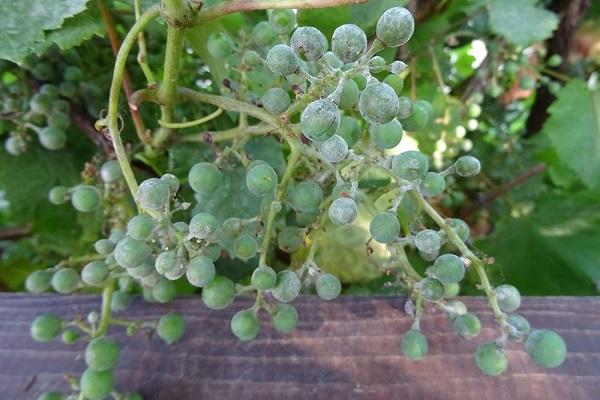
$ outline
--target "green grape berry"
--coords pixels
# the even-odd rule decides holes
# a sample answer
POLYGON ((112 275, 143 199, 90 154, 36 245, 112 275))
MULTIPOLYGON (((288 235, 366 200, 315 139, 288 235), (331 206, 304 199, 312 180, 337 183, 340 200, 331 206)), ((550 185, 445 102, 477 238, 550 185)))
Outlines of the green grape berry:
POLYGON ((436 278, 441 281, 444 285, 452 283, 458 283, 465 277, 465 266, 461 258, 453 254, 445 254, 438 257, 435 261, 432 270, 436 278))
POLYGON ((71 123, 70 120, 69 115, 64 112, 60 111, 52 111, 52 113, 47 116, 47 121, 48 125, 53 127, 59 130, 64 131, 68 129, 71 123))
POLYGON ((399 97, 404 87, 404 81, 399 75, 395 74, 389 74, 382 82, 386 84, 393 88, 395 92, 399 97))
POLYGON ((342 61, 336 56, 334 52, 330 51, 329 51, 324 54, 324 58, 327 63, 331 68, 336 69, 341 69, 344 65, 343 61, 342 61))
POLYGON ((441 282, 434 278, 425 278, 420 282, 421 292, 424 299, 434 302, 442 299, 444 295, 444 288, 441 282))
POLYGON ((207 50, 213 57, 221 59, 222 58, 226 58, 233 54, 235 49, 235 45, 232 39, 227 35, 223 33, 218 32, 210 35, 207 41, 207 50))
POLYGON ((277 35, 273 27, 269 22, 265 21, 261 21, 253 28, 251 36, 255 44, 260 47, 266 47, 270 45, 276 39, 277 35))
POLYGON ((29 104, 31 110, 38 114, 49 114, 52 109, 52 101, 53 101, 52 97, 47 94, 43 93, 37 93, 31 97, 29 104))
POLYGON ((364 89, 359 98, 359 110, 364 119, 371 124, 386 124, 394 119, 399 107, 398 97, 392 87, 384 83, 374 83, 369 85, 364 89))
POLYGON ((553 54, 548 58, 546 62, 548 66, 553 67, 557 67, 561 65, 563 60, 562 61, 562 57, 558 54, 553 54))
POLYGON ((56 392, 45 392, 36 399, 39 400, 64 400, 64 398, 60 393, 56 392))
POLYGON ((481 328, 481 324, 479 320, 475 314, 470 313, 466 313, 461 315, 456 316, 453 321, 453 327, 455 332, 459 335, 463 337, 468 339, 476 337, 480 332, 481 328))
POLYGON ((225 220, 222 225, 222 231, 226 239, 232 240, 236 238, 241 232, 243 228, 243 224, 241 219, 233 217, 225 220))
POLYGON ((329 273, 321 273, 318 278, 316 282, 315 286, 318 296, 325 300, 330 300, 338 297, 341 291, 341 283, 339 279, 334 275, 329 273))
POLYGON ((356 218, 358 214, 358 208, 356 202, 352 198, 346 197, 339 197, 332 202, 329 208, 328 213, 329 218, 331 222, 337 225, 342 225, 351 224, 356 218))
POLYGON ((186 276, 188 280, 193 286, 200 287, 204 287, 210 283, 215 277, 216 273, 214 264, 212 260, 205 256, 201 255, 191 259, 186 272, 186 276))
POLYGON ((115 243, 108 239, 101 239, 96 242, 95 241, 94 247, 96 251, 98 254, 106 256, 112 253, 115 247, 115 243))
POLYGON ((89 369, 100 372, 113 369, 117 364, 120 354, 120 347, 117 342, 112 339, 105 336, 101 336, 91 340, 87 346, 85 352, 85 360, 89 369))
POLYGON ((348 145, 344 139, 340 136, 334 134, 333 136, 321 143, 319 150, 321 157, 326 161, 332 163, 338 163, 344 160, 348 154, 348 145))
POLYGON ((411 111, 410 115, 402 120, 403 127, 408 131, 412 132, 421 130, 425 128, 429 123, 431 118, 432 110, 431 105, 427 102, 422 100, 418 100, 412 103, 411 111))
POLYGON ((532 359, 539 365, 545 368, 554 368, 559 366, 565 361, 567 349, 566 345, 562 337, 552 330, 534 330, 529 334, 525 343, 526 350, 532 359))
POLYGON ((287 34, 293 31, 296 26, 296 15, 293 10, 285 9, 275 9, 268 12, 269 21, 273 27, 276 32, 281 35, 287 34))
POLYGON ((234 242, 233 247, 233 251, 235 256, 243 260, 247 260, 251 258, 255 255, 258 250, 258 244, 256 240, 253 236, 247 235, 242 235, 237 238, 234 242))
POLYGON ((484 342, 478 346, 475 355, 475 361, 480 370, 487 375, 496 376, 500 375, 507 369, 508 361, 503 348, 495 342, 484 342))
POLYGON ((100 286, 105 281, 109 274, 109 268, 107 264, 103 261, 99 260, 95 260, 85 265, 81 272, 81 278, 84 283, 91 286, 100 286))
POLYGON ((463 242, 467 241, 470 235, 470 229, 468 225, 462 220, 460 219, 454 218, 449 221, 449 224, 452 229, 459 237, 463 242))
POLYGON ((112 370, 100 372, 87 368, 80 378, 80 384, 81 392, 85 399, 94 400, 103 400, 114 390, 115 382, 112 370))
POLYGON ((426 229, 417 233, 415 237, 415 245, 417 249, 425 253, 437 253, 441 247, 442 243, 442 240, 438 232, 430 229, 426 229))
POLYGON ((260 196, 273 193, 278 183, 278 177, 274 169, 269 165, 265 163, 258 164, 255 164, 248 169, 246 176, 246 185, 249 191, 254 194, 260 196))
POLYGON ((391 149, 397 146, 400 142, 403 136, 403 129, 401 123, 395 118, 385 124, 372 124, 370 128, 370 139, 376 146, 382 149, 391 149))
POLYGON ((386 244, 390 243, 398 237, 400 233, 400 224, 395 214, 387 211, 378 214, 372 219, 369 228, 370 233, 375 241, 386 244))
POLYGON ((462 156, 455 162, 454 166, 457 174, 462 177, 471 177, 476 175, 480 172, 481 168, 480 162, 477 158, 470 156, 462 156))
POLYGON ((398 99, 399 105, 398 110, 396 114, 396 118, 400 120, 403 120, 407 118, 411 115, 412 111, 412 105, 413 103, 410 98, 406 97, 399 97, 398 99))
POLYGON ((275 312, 271 316, 271 323, 274 328, 278 331, 282 333, 288 333, 292 331, 296 328, 298 320, 298 313, 296 309, 291 305, 283 303, 276 304, 275 312))
POLYGON ((159 303, 167 303, 171 301, 175 298, 176 294, 176 287, 174 282, 168 279, 160 278, 157 283, 153 286, 152 290, 152 294, 155 301, 159 303))
POLYGON ((521 301, 521 297, 518 289, 511 285, 503 284, 504 285, 497 286, 494 290, 499 306, 503 311, 508 312, 512 312, 519 308, 521 301))
POLYGON ((525 318, 520 315, 516 314, 508 314, 506 321, 509 329, 508 331, 509 337, 514 340, 521 340, 528 336, 531 331, 531 327, 529 323, 525 318))
POLYGON ((113 313, 117 313, 126 310, 130 303, 131 297, 130 299, 130 294, 122 290, 115 290, 111 299, 110 308, 113 313))
POLYGON ((26 144, 22 137, 18 136, 10 136, 4 143, 5 150, 10 154, 16 156, 23 154, 26 150, 26 144))
POLYGON ((218 223, 216 218, 212 214, 206 213, 197 213, 191 220, 189 224, 189 231, 192 236, 199 239, 209 239, 215 234, 218 229, 218 223))
POLYGON ((520 77, 519 82, 519 86, 521 89, 529 91, 534 89, 536 85, 536 81, 534 77, 529 75, 524 75, 520 77))
POLYGON ((53 314, 46 313, 39 316, 31 323, 30 332, 33 339, 39 342, 46 342, 51 340, 58 336, 60 333, 62 326, 61 320, 57 316, 53 314))
POLYGON ((446 302, 446 305, 445 310, 450 320, 454 320, 458 316, 466 314, 468 311, 467 306, 462 302, 458 300, 450 300, 446 302))
POLYGON ((412 15, 406 8, 400 7, 393 7, 384 12, 377 22, 376 31, 377 38, 384 44, 389 47, 397 47, 406 43, 411 37, 414 31, 415 23, 412 15))
POLYGON ((251 282, 253 286, 260 290, 264 290, 271 289, 275 284, 277 279, 277 275, 275 271, 271 268, 267 266, 259 266, 254 270, 251 278, 251 282))
POLYGON ((147 260, 151 252, 150 248, 143 242, 127 237, 119 242, 116 246, 114 252, 115 259, 118 264, 124 268, 134 268, 138 267, 147 260))
POLYGON ((173 250, 168 250, 170 251, 165 251, 158 254, 155 261, 155 266, 156 270, 159 274, 164 275, 168 272, 179 268, 180 264, 179 257, 177 256, 177 252, 173 250))
POLYGON ((297 275, 293 271, 285 270, 278 273, 275 286, 272 290, 273 296, 279 301, 283 303, 289 302, 293 300, 299 295, 301 287, 301 283, 297 275))
POLYGON ((305 108, 301 115, 300 123, 302 131, 307 138, 316 141, 321 142, 329 138, 336 133, 340 125, 341 115, 337 106, 333 101, 325 99, 320 99, 312 102, 305 108))
POLYGON ((290 41, 290 45, 296 55, 297 55, 304 60, 309 61, 315 61, 321 58, 327 50, 328 46, 327 38, 316 28, 308 26, 297 28, 292 35, 290 41))
POLYGON ((174 313, 169 313, 162 316, 159 320, 156 329, 158 336, 169 345, 174 343, 180 340, 184 336, 186 328, 186 324, 184 318, 180 314, 174 313))
POLYGON ((266 62, 269 69, 274 73, 278 75, 284 75, 282 76, 290 75, 296 72, 299 67, 299 61, 295 54, 293 49, 286 45, 280 44, 271 48, 267 54, 266 62))
POLYGON ((291 203, 296 210, 304 212, 310 212, 318 210, 319 207, 323 199, 323 192, 321 188, 317 183, 310 181, 305 181, 298 184, 293 188, 291 198, 291 203))
POLYGON ((93 186, 87 185, 80 185, 75 188, 72 194, 71 199, 72 204, 74 208, 78 211, 83 212, 90 212, 100 207, 101 199, 100 194, 97 188, 93 186))
POLYGON ((403 336, 401 346, 403 352, 406 357, 410 359, 415 361, 423 359, 427 355, 428 351, 428 343, 426 338, 420 331, 415 329, 411 329, 403 336))
POLYGON ((346 63, 357 61, 360 57, 364 55, 367 49, 367 37, 363 30, 358 26, 351 24, 345 24, 338 27, 334 32, 332 38, 332 50, 339 59, 346 63))
POLYGON ((143 208, 156 211, 160 211, 167 207, 171 198, 171 192, 168 184, 159 178, 150 178, 141 183, 136 194, 136 200, 143 208))
POLYGON ((77 289, 80 281, 78 273, 74 269, 70 268, 61 268, 55 272, 52 278, 51 283, 53 289, 57 292, 63 294, 67 294, 72 292, 77 289))
POLYGON ((284 226, 279 232, 277 236, 277 243, 279 248, 284 251, 288 253, 293 253, 299 249, 300 249, 303 243, 305 230, 301 228, 292 226, 284 226))
POLYGON ((369 72, 374 73, 379 73, 385 71, 388 67, 386 60, 383 57, 379 56, 373 56, 369 61, 369 72))
POLYGON ((279 115, 286 111, 291 104, 291 99, 287 91, 277 87, 267 89, 262 98, 262 103, 264 108, 272 114, 279 115))
POLYGON ((340 99, 338 105, 339 109, 348 111, 353 110, 359 99, 360 91, 357 84, 354 80, 347 80, 344 85, 342 91, 340 95, 340 99))
POLYGON ((257 317, 252 310, 243 310, 237 312, 233 317, 230 324, 231 330, 238 339, 245 341, 253 340, 257 336, 260 329, 260 324, 257 317))
POLYGON ((100 171, 100 176, 103 182, 113 182, 117 181, 122 178, 122 172, 119 163, 115 160, 109 160, 102 164, 100 171))
POLYGON ((67 138, 66 134, 64 131, 53 126, 49 126, 39 131, 39 135, 38 137, 41 145, 45 148, 49 150, 57 150, 62 148, 65 146, 67 138))
POLYGON ((151 217, 146 214, 142 214, 134 217, 128 222, 127 227, 127 235, 133 239, 143 241, 149 238, 153 231, 155 227, 154 221, 151 217))
POLYGON ((233 301, 235 296, 235 284, 229 279, 222 276, 215 276, 215 278, 207 285, 202 289, 202 300, 207 307, 214 310, 219 310, 224 309, 230 305, 233 301))
POLYGON ((425 176, 421 182, 420 186, 420 190, 424 197, 434 197, 440 195, 445 190, 446 186, 444 177, 442 174, 434 172, 428 172, 425 176))
POLYGON ((47 291, 51 285, 52 273, 47 270, 36 270, 30 274, 27 278, 25 282, 25 287, 27 290, 29 292, 37 294, 47 291))
POLYGON ((222 173, 215 165, 207 162, 201 162, 194 165, 190 170, 188 176, 188 182, 193 191, 203 195, 212 193, 222 184, 222 173))
POLYGON ((350 148, 358 142, 362 133, 361 127, 356 119, 345 115, 341 117, 339 129, 336 132, 336 134, 344 139, 350 148))

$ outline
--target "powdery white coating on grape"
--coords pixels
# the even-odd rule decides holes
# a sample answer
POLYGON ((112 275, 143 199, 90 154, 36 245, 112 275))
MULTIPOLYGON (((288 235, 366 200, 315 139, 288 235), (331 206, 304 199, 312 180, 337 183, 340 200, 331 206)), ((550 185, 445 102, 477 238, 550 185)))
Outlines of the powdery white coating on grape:
POLYGON ((157 211, 164 209, 170 201, 171 193, 168 184, 157 178, 150 178, 141 183, 136 194, 136 199, 140 204, 144 208, 157 211))
POLYGON ((207 257, 201 255, 191 259, 186 272, 186 276, 189 282, 194 286, 199 287, 203 287, 210 283, 214 279, 215 275, 215 267, 212 261, 207 257))
POLYGON ((393 88, 386 84, 378 82, 368 85, 361 94, 359 100, 359 110, 364 119, 373 124, 385 124, 393 120, 398 110, 399 105, 398 98, 393 88))
POLYGON ((411 37, 414 31, 414 19, 410 12, 406 8, 400 7, 395 7, 387 10, 379 19, 376 28, 376 32, 377 38, 387 46, 390 47, 396 47, 405 44, 411 37))
POLYGON ((437 258, 432 268, 433 272, 438 280, 445 284, 460 282, 464 278, 465 272, 465 267, 461 258, 453 254, 443 254, 437 258))
POLYGON ((303 134, 310 139, 316 141, 323 141, 334 135, 340 125, 341 118, 341 114, 337 106, 333 101, 326 99, 321 99, 312 102, 306 107, 302 113, 300 122, 303 134))
POLYGON ((437 252, 441 248, 442 242, 441 238, 438 232, 434 230, 430 229, 426 229, 417 233, 414 240, 415 242, 415 246, 421 251, 425 253, 433 253, 437 252))
POLYGON ((84 266, 81 273, 81 278, 83 282, 89 285, 94 286, 101 285, 107 277, 109 273, 109 269, 107 264, 103 261, 99 260, 96 260, 91 262, 84 266))
POLYGON ((269 45, 276 39, 277 35, 275 31, 270 23, 266 21, 261 21, 253 28, 252 33, 252 38, 255 44, 260 47, 265 47, 269 45))
POLYGON ((370 59, 368 64, 370 73, 377 73, 382 72, 387 69, 387 64, 384 58, 380 56, 375 56, 370 59))
POLYGON ((215 217, 208 213, 197 213, 191 220, 189 226, 189 230, 191 235, 196 238, 201 239, 209 239, 214 235, 218 228, 218 223, 215 217))
POLYGON ((446 186, 444 177, 442 174, 434 172, 428 172, 425 176, 421 183, 420 188, 421 193, 426 197, 432 197, 437 196, 444 191, 446 186))
POLYGON ((264 195, 273 192, 278 183, 278 178, 276 173, 270 165, 266 164, 253 165, 247 172, 246 179, 246 186, 248 187, 249 191, 256 195, 264 195))
POLYGON ((279 34, 287 34, 291 32, 296 26, 296 22, 297 20, 296 15, 293 10, 285 9, 276 9, 274 10, 269 10, 268 13, 269 22, 270 22, 275 30, 279 34))
POLYGON ((65 132, 52 126, 50 126, 43 129, 39 132, 39 138, 40 144, 44 147, 49 150, 56 150, 60 149, 64 147, 67 139, 65 132))
POLYGON ((462 177, 471 177, 476 175, 480 172, 481 168, 480 162, 477 158, 470 156, 462 156, 455 162, 454 166, 457 174, 462 177))
POLYGON ((201 162, 194 165, 190 170, 188 176, 188 182, 193 191, 200 194, 209 194, 214 192, 218 188, 222 181, 222 174, 218 168, 213 164, 206 162, 201 162))
POLYGON ((427 157, 423 154, 417 151, 407 151, 395 156, 392 160, 392 172, 400 178, 411 181, 415 181, 423 178, 425 175, 429 167, 429 163, 427 157))
POLYGON ((401 120, 409 117, 412 111, 412 102, 410 98, 406 97, 399 97, 399 106, 398 111, 396 115, 397 118, 401 120))
POLYGON ((333 201, 329 208, 328 215, 331 222, 337 225, 343 225, 352 223, 356 218, 358 214, 358 208, 356 202, 352 199, 348 197, 340 197, 333 201))
POLYGON ((363 55, 365 54, 367 47, 367 37, 363 30, 359 27, 353 24, 344 24, 335 30, 332 37, 332 49, 333 51, 339 59, 346 63, 353 62, 359 59, 363 55))
POLYGON ((297 297, 300 292, 301 288, 301 283, 297 275, 293 271, 285 270, 277 273, 277 280, 275 286, 272 290, 273 296, 279 301, 283 303, 289 302, 293 300, 297 297))
POLYGON ((26 144, 24 140, 19 136, 11 136, 5 141, 4 146, 6 151, 10 154, 16 156, 23 154, 26 150, 26 144))
POLYGON ((271 113, 275 115, 279 115, 285 111, 289 107, 291 103, 291 99, 288 93, 284 90, 280 88, 269 88, 265 93, 262 98, 263 107, 271 113))
POLYGON ((318 295, 325 300, 330 300, 338 297, 341 291, 341 283, 339 279, 334 275, 329 273, 322 273, 317 280, 315 287, 318 295))
POLYGON ((289 75, 294 73, 298 68, 298 59, 290 46, 280 44, 271 48, 268 53, 266 59, 267 65, 271 71, 279 75, 289 75))
POLYGON ((104 163, 101 167, 100 171, 100 175, 101 179, 105 182, 113 182, 119 180, 122 176, 121 168, 117 160, 109 160, 104 163))
POLYGON ((322 142, 320 149, 320 154, 323 159, 331 163, 337 163, 345 159, 348 154, 348 145, 345 140, 341 137, 337 135, 333 135, 328 139, 322 142))
POLYGON ((511 285, 507 284, 497 286, 494 290, 499 306, 502 310, 506 312, 510 312, 514 311, 519 308, 521 301, 521 296, 517 288, 511 285))
POLYGON ((295 30, 290 40, 290 45, 295 53, 301 58, 307 61, 315 61, 321 58, 327 50, 328 46, 327 38, 316 28, 308 26, 302 27, 295 30))
POLYGON ((393 74, 399 74, 407 69, 407 64, 402 61, 394 61, 390 66, 390 72, 393 74))
POLYGON ((73 206, 77 211, 84 212, 89 212, 97 209, 100 205, 101 200, 99 191, 96 187, 88 185, 78 185, 75 189, 71 197, 71 201, 73 206))
POLYGON ((155 266, 156 270, 159 274, 164 275, 168 272, 176 269, 180 268, 179 261, 176 251, 171 250, 169 251, 161 252, 157 257, 155 262, 155 266))
POLYGON ((141 265, 148 259, 151 251, 149 247, 143 242, 130 238, 126 237, 117 244, 114 251, 115 258, 117 263, 124 268, 135 268, 141 265))
POLYGON ((518 314, 511 314, 507 316, 506 321, 509 329, 508 331, 510 339, 518 340, 529 334, 531 330, 531 327, 529 323, 525 318, 518 314))
POLYGON ((372 124, 370 127, 370 139, 376 146, 382 149, 391 149, 399 144, 403 136, 403 129, 401 123, 395 118, 385 124, 372 124))
POLYGON ((374 240, 381 243, 391 243, 400 233, 400 224, 395 214, 388 211, 377 214, 371 221, 369 231, 374 240))
POLYGON ((160 179, 168 185, 170 190, 171 195, 175 195, 179 189, 180 188, 180 184, 179 180, 175 175, 168 173, 163 175, 162 175, 160 179))
POLYGON ((292 192, 292 204, 297 211, 308 212, 316 211, 323 199, 323 193, 321 188, 317 183, 310 181, 304 181, 306 182, 301 182, 295 186, 292 192))

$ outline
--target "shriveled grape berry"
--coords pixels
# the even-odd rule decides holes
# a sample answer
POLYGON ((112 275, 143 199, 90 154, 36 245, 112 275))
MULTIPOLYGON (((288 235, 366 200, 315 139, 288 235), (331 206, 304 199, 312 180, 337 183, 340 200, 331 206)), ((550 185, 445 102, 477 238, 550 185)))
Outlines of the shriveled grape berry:
POLYGON ((338 297, 341 291, 341 283, 339 279, 334 275, 329 273, 321 273, 318 278, 316 282, 315 286, 318 296, 325 300, 330 300, 338 297))
POLYGON ((266 62, 269 69, 276 74, 285 76, 295 73, 299 66, 299 61, 291 47, 281 44, 279 44, 271 48, 267 54, 266 62))
POLYGON ((454 166, 457 174, 462 177, 471 177, 476 175, 480 172, 481 168, 480 162, 477 158, 470 156, 462 156, 455 162, 454 166))
POLYGON ((199 239, 208 239, 212 237, 216 232, 218 228, 218 223, 216 218, 212 214, 206 213, 197 213, 191 220, 189 226, 189 230, 191 235, 199 239))
POLYGON ((423 298, 429 301, 438 301, 442 299, 444 295, 444 288, 441 282, 434 278, 424 278, 420 283, 421 291, 423 298))
POLYGON ((519 291, 514 286, 506 284, 497 286, 494 290, 499 306, 503 311, 510 312, 514 311, 519 308, 521 301, 521 297, 519 291))
POLYGON ((464 278, 465 272, 465 267, 461 258, 453 254, 445 254, 438 257, 433 265, 432 270, 436 278, 444 284, 455 283, 460 282, 464 278))
POLYGON ((115 383, 112 370, 99 372, 88 368, 82 375, 80 379, 80 384, 81 392, 86 399, 93 400, 101 400, 106 398, 113 391, 115 383))
POLYGON ((39 342, 46 342, 51 340, 58 336, 61 330, 62 325, 60 319, 56 315, 48 313, 40 315, 31 323, 30 332, 33 339, 39 342))
POLYGON ((386 211, 378 214, 371 221, 369 228, 370 233, 374 240, 381 243, 390 243, 400 235, 400 224, 395 214, 386 211))
POLYGON ((278 331, 282 333, 288 333, 292 331, 296 328, 298 320, 298 313, 296 309, 292 305, 281 303, 276 305, 275 312, 271 316, 271 323, 274 328, 278 331))
POLYGON ((71 199, 72 204, 74 208, 78 211, 83 212, 90 212, 96 209, 100 206, 101 201, 100 194, 97 188, 93 186, 87 185, 78 185, 75 189, 72 194, 71 199))
POLYGON ((253 236, 247 235, 242 235, 235 240, 233 245, 234 255, 243 260, 247 260, 254 256, 258 250, 258 244, 256 240, 253 236))
POLYGON ((319 152, 322 158, 326 161, 332 163, 338 163, 345 159, 348 153, 348 145, 342 137, 337 135, 333 135, 328 139, 322 142, 319 152))
POLYGON ((221 276, 216 276, 210 283, 203 288, 202 293, 202 300, 207 307, 214 310, 220 310, 225 308, 231 304, 235 296, 235 287, 233 282, 228 278, 221 276))
POLYGON ((399 144, 403 136, 403 129, 401 123, 395 118, 385 124, 372 124, 370 128, 370 139, 376 146, 382 149, 391 149, 399 144))
POLYGON ((277 273, 277 277, 275 286, 272 290, 273 296, 279 301, 285 303, 289 302, 293 300, 299 295, 301 287, 301 283, 297 275, 293 271, 285 270, 277 273))
POLYGON ((63 186, 56 186, 49 191, 48 196, 49 201, 53 204, 58 205, 64 204, 68 199, 69 195, 68 192, 68 188, 67 188, 63 186))
POLYGON ((262 196, 273 192, 277 186, 278 182, 278 176, 272 167, 265 163, 263 164, 256 164, 249 168, 246 174, 246 185, 251 193, 262 196))
POLYGON ((119 163, 115 160, 109 160, 102 164, 100 171, 100 176, 103 182, 114 182, 122 178, 122 172, 119 163))
POLYGON ((67 294, 72 292, 77 289, 80 281, 78 273, 74 269, 70 268, 62 268, 57 271, 54 274, 51 281, 52 288, 57 292, 63 294, 67 294))
POLYGON ((113 369, 117 364, 120 354, 120 347, 117 342, 110 338, 104 336, 92 339, 87 346, 85 352, 85 359, 86 363, 90 369, 101 372, 113 369))
POLYGON ((260 329, 260 325, 258 320, 256 316, 252 310, 243 310, 237 312, 233 317, 230 324, 231 330, 234 334, 239 339, 243 341, 248 341, 253 339, 257 336, 260 329))
POLYGON ((185 333, 186 325, 184 318, 180 315, 176 313, 169 313, 164 315, 159 319, 156 330, 159 337, 169 345, 174 343, 179 340, 183 337, 185 333))
POLYGON ((143 208, 158 211, 162 210, 170 203, 171 194, 170 189, 168 184, 158 178, 150 178, 141 183, 136 194, 136 199, 143 208))
POLYGON ((417 233, 415 237, 415 246, 421 251, 425 253, 436 253, 441 248, 442 242, 441 238, 438 232, 430 229, 426 229, 417 233))
POLYGON ((312 102, 305 108, 301 115, 300 123, 302 131, 306 137, 312 140, 320 142, 326 140, 336 133, 339 127, 341 119, 341 115, 337 106, 333 101, 325 99, 320 99, 312 102))
POLYGON ((223 33, 218 32, 210 35, 207 41, 207 50, 213 57, 218 58, 224 58, 228 57, 233 54, 235 49, 235 45, 232 39, 227 35, 223 33))
POLYGON ((399 107, 398 97, 392 87, 384 83, 374 83, 367 86, 360 95, 359 102, 359 110, 364 119, 373 124, 386 124, 394 119, 399 107))
POLYGON ((304 212, 316 211, 323 200, 323 193, 321 188, 317 183, 310 181, 304 181, 295 186, 292 192, 291 202, 295 209, 304 212))
POLYGON ((352 223, 356 218, 358 214, 358 208, 356 202, 352 198, 346 197, 339 197, 331 203, 328 213, 329 218, 331 222, 337 225, 344 225, 352 223))
POLYGON ((316 28, 308 26, 304 27, 301 27, 295 30, 290 39, 290 45, 296 55, 307 61, 315 61, 321 58, 327 50, 328 46, 327 38, 316 28))
POLYGON ((385 11, 379 19, 376 28, 376 34, 378 39, 388 47, 397 47, 406 43, 411 37, 414 31, 414 19, 410 12, 406 8, 400 7, 394 7, 385 11))
POLYGON ((44 292, 49 289, 51 285, 52 273, 47 270, 36 270, 30 274, 27 278, 25 282, 25 287, 27 290, 29 292, 37 294, 44 292))
POLYGON ((412 360, 421 360, 427 355, 428 351, 428 345, 426 337, 422 334, 419 330, 411 329, 403 336, 401 346, 403 352, 406 357, 412 360))
POLYGON ((494 342, 484 342, 478 346, 475 355, 475 360, 477 365, 482 372, 488 375, 497 376, 501 374, 507 369, 508 361, 503 348, 494 342))
POLYGON ((476 337, 479 333, 481 329, 481 324, 479 320, 475 314, 470 313, 466 313, 461 315, 456 316, 453 321, 453 327, 455 332, 459 335, 463 337, 468 339, 476 337))
POLYGON ((154 220, 149 216, 145 214, 141 214, 134 217, 128 222, 127 227, 127 232, 128 236, 134 239, 138 240, 143 241, 149 238, 155 226, 154 220))
POLYGON ((428 197, 434 197, 440 195, 445 190, 446 186, 444 177, 442 174, 434 172, 428 172, 423 179, 420 186, 420 190, 423 196, 428 197))
POLYGON ((102 284, 108 276, 110 271, 108 265, 103 261, 99 260, 95 260, 85 265, 81 273, 81 277, 82 281, 88 285, 93 286, 98 286, 102 284))
POLYGON ((193 191, 200 194, 209 194, 214 192, 222 183, 222 173, 215 165, 207 162, 201 162, 194 165, 190 170, 188 176, 188 182, 193 191))
POLYGON ((119 242, 115 248, 114 253, 116 262, 124 268, 135 268, 139 266, 147 260, 150 254, 151 250, 144 242, 126 237, 119 242))
POLYGON ((565 343, 561 336, 551 330, 541 329, 543 330, 534 330, 529 334, 525 343, 526 350, 532 359, 539 365, 545 368, 554 368, 559 366, 565 361, 567 349, 565 343))
POLYGON ((358 26, 351 24, 345 24, 338 27, 334 32, 332 38, 332 50, 339 59, 346 63, 353 62, 357 60, 366 53, 367 45, 367 37, 363 30, 358 26))
POLYGON ((277 87, 271 88, 266 91, 262 98, 262 103, 264 108, 271 113, 275 115, 279 115, 283 113, 291 104, 291 99, 287 91, 277 87))

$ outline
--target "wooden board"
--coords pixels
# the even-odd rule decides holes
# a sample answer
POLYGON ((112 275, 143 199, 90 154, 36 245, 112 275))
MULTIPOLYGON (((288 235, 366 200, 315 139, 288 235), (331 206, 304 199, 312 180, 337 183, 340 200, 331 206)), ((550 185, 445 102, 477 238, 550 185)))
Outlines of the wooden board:
MULTIPOLYGON (((483 329, 479 338, 472 340, 457 338, 445 317, 439 312, 427 315, 421 323, 429 341, 430 355, 422 362, 411 362, 401 355, 400 340, 412 321, 405 315, 402 298, 376 298, 346 297, 327 302, 308 296, 294 301, 301 317, 298 330, 289 335, 281 335, 266 326, 255 341, 241 344, 229 331, 229 319, 234 312, 250 303, 245 299, 239 300, 226 311, 209 311, 195 295, 179 299, 168 305, 146 304, 137 299, 121 317, 135 319, 155 319, 168 311, 177 311, 185 315, 189 327, 184 340, 170 347, 154 337, 143 334, 129 338, 121 328, 113 329, 114 337, 124 346, 117 371, 119 391, 138 390, 146 400, 227 399, 479 399, 541 399, 545 400, 600 399, 600 298, 525 298, 520 311, 534 326, 554 329, 565 338, 570 353, 566 361, 559 369, 545 370, 536 366, 525 353, 521 344, 513 343, 508 348, 510 363, 507 373, 497 378, 483 376, 474 365, 473 355, 477 344, 498 334, 483 298, 463 299, 482 319, 483 329)), ((80 374, 86 367, 81 353, 85 343, 66 346, 59 340, 44 344, 34 342, 29 335, 30 321, 41 312, 53 312, 66 318, 98 308, 99 298, 95 296, 71 296, 2 294, 0 298, 0 399, 34 399, 47 389, 68 389, 62 374, 80 374)))

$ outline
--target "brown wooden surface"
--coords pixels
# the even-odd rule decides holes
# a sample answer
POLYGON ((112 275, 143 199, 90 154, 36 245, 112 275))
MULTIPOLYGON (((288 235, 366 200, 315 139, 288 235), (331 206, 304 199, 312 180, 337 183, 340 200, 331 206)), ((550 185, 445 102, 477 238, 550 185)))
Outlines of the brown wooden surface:
MULTIPOLYGON (((534 326, 556 329, 565 339, 570 352, 566 361, 559 369, 545 370, 534 365, 520 344, 513 343, 508 346, 509 368, 506 374, 497 378, 483 376, 474 365, 473 354, 478 343, 497 334, 483 298, 464 298, 470 309, 480 315, 484 327, 479 338, 469 341, 456 337, 445 317, 439 311, 424 318, 422 328, 429 338, 430 355, 422 362, 410 362, 402 356, 400 349, 401 334, 411 325, 403 310, 403 300, 399 298, 374 298, 344 297, 328 303, 308 296, 294 302, 301 316, 298 330, 286 337, 265 326, 255 342, 239 343, 229 331, 229 319, 235 311, 248 304, 248 300, 240 300, 227 310, 218 312, 207 310, 198 296, 179 299, 168 305, 148 305, 137 299, 122 317, 134 319, 152 319, 173 310, 183 313, 189 325, 184 340, 170 347, 148 334, 129 338, 120 327, 113 330, 114 337, 124 345, 117 371, 119 390, 139 390, 146 400, 227 399, 483 399, 562 399, 600 399, 600 298, 526 298, 520 311, 534 326)), ((0 399, 33 399, 47 389, 66 389, 63 373, 79 374, 86 367, 81 353, 85 343, 68 346, 57 340, 45 344, 35 343, 29 336, 29 322, 41 312, 53 312, 65 318, 99 307, 99 298, 94 296, 69 297, 4 294, 0 296, 0 399)))

